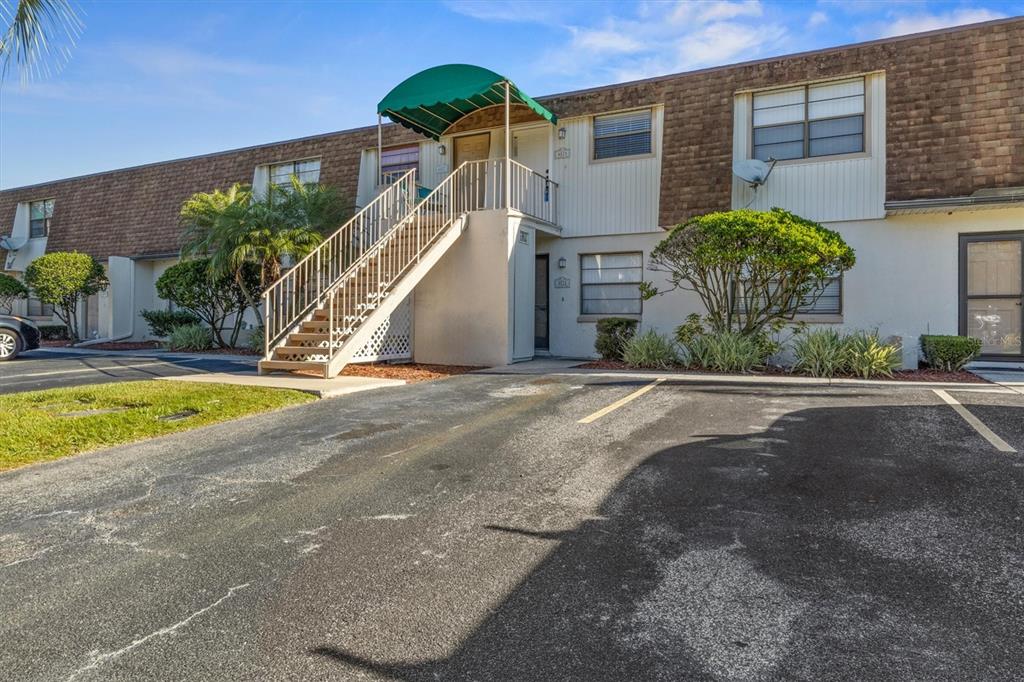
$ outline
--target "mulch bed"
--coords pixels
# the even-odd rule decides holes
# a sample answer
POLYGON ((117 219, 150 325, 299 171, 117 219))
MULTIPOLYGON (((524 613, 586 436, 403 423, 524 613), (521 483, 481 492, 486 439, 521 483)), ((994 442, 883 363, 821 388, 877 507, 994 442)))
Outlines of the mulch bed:
POLYGON ((355 376, 406 380, 407 384, 440 379, 462 374, 483 368, 478 366, 465 366, 422 364, 417 363, 401 364, 373 363, 348 364, 341 373, 342 376, 355 376))
MULTIPOLYGON (((986 384, 990 382, 978 376, 966 371, 950 372, 928 369, 900 370, 894 372, 892 377, 876 377, 879 379, 912 382, 938 382, 986 384)), ((692 369, 682 366, 669 371, 683 371, 691 373, 714 375, 743 376, 807 376, 794 374, 778 367, 770 367, 746 374, 735 372, 718 372, 707 370, 692 369)), ((585 369, 616 370, 639 370, 622 361, 612 360, 596 360, 577 365, 574 367, 585 369)), ((847 378, 856 379, 861 378, 853 375, 842 375, 834 378, 847 378)), ((660 371, 658 370, 641 370, 645 371, 660 371)))
POLYGON ((148 350, 159 349, 163 346, 159 342, 153 341, 145 341, 143 342, 113 342, 97 344, 86 346, 84 348, 92 350, 124 351, 135 350, 148 350))

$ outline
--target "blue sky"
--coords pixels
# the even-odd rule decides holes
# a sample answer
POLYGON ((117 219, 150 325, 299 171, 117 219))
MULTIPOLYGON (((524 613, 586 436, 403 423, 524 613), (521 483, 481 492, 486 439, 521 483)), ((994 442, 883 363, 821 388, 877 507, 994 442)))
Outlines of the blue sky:
POLYGON ((112 0, 80 3, 86 27, 66 67, 56 75, 24 85, 10 78, 0 86, 0 188, 12 187, 81 174, 303 136, 375 123, 375 104, 394 85, 418 70, 442 63, 470 62, 502 72, 533 96, 979 21, 1024 14, 1024 0, 961 2, 849 1, 563 2, 325 2, 250 1, 190 2, 112 0))

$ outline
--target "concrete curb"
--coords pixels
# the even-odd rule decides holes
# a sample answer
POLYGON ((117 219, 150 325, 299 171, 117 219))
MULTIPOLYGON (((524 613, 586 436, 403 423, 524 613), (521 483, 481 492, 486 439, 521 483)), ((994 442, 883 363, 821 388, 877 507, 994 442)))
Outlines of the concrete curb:
POLYGON ((322 379, 292 375, 268 375, 216 373, 210 373, 162 377, 157 380, 237 385, 292 390, 308 393, 321 398, 331 398, 374 389, 407 385, 405 380, 366 377, 343 376, 332 379, 322 379))
MULTIPOLYGON (((694 383, 717 383, 776 386, 780 385, 826 387, 836 386, 890 388, 941 388, 945 389, 1004 392, 1004 388, 997 384, 882 380, 869 380, 842 378, 829 379, 792 376, 738 375, 674 372, 653 372, 618 370, 569 369, 549 372, 537 372, 538 375, 554 376, 559 375, 574 376, 585 375, 603 377, 623 377, 652 380, 657 379, 694 383)), ((509 374, 527 375, 525 372, 502 372, 498 370, 483 370, 478 373, 509 374)))

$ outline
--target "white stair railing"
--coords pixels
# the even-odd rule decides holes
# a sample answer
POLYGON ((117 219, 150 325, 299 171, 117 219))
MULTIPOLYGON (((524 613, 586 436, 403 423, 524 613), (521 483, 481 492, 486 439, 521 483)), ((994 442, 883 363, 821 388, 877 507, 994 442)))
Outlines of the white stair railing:
POLYGON ((557 209, 558 183, 526 166, 511 159, 511 200, 510 207, 530 216, 540 219, 553 225, 557 225, 557 209))
POLYGON ((409 170, 390 183, 377 197, 319 245, 315 250, 298 262, 269 287, 263 294, 264 326, 264 358, 270 358, 272 350, 281 343, 295 327, 325 303, 325 297, 336 289, 344 274, 353 267, 366 252, 404 218, 409 215, 416 203, 416 186, 415 170, 409 170))
POLYGON ((433 244, 439 236, 459 218, 469 212, 495 207, 497 197, 496 174, 487 172, 496 163, 492 160, 465 161, 412 209, 409 214, 389 231, 365 253, 356 264, 345 273, 333 292, 328 294, 327 306, 330 334, 328 364, 336 357, 348 339, 388 294, 390 290, 433 244))

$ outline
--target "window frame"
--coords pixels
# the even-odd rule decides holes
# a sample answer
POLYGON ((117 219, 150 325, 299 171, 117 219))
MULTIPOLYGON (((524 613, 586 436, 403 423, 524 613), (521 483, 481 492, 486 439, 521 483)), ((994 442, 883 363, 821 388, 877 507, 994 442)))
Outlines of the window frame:
POLYGON ((577 262, 579 274, 580 289, 578 299, 579 313, 577 321, 581 322, 596 321, 603 318, 618 317, 640 320, 642 316, 644 300, 639 288, 643 281, 644 269, 644 252, 641 250, 594 252, 578 253, 577 262), (590 286, 604 286, 608 284, 592 284, 584 283, 583 273, 585 269, 583 265, 585 258, 597 256, 631 256, 638 255, 640 259, 639 267, 640 273, 639 279, 635 282, 624 282, 611 284, 615 286, 637 285, 638 289, 637 299, 639 303, 639 313, 593 313, 584 311, 584 290, 590 286))
POLYGON ((55 198, 46 198, 48 199, 33 200, 28 202, 28 212, 29 234, 29 239, 39 239, 48 238, 49 232, 52 224, 53 214, 55 210, 55 198), (32 210, 33 206, 38 204, 44 204, 44 218, 40 219, 32 219, 32 210), (34 234, 33 224, 39 220, 43 221, 43 230, 42 234, 34 234), (49 216, 46 215, 46 209, 45 204, 50 204, 49 216))
MULTIPOLYGON (((389 171, 384 163, 384 156, 390 151, 395 151, 416 148, 416 163, 415 168, 417 175, 421 174, 420 168, 421 154, 422 150, 419 142, 401 145, 394 145, 382 148, 381 153, 381 158, 379 161, 380 174, 382 179, 387 173, 405 172, 412 168, 404 168, 400 171, 389 171)), ((406 164, 395 164, 398 165, 408 165, 406 164)))
POLYGON ((268 193, 271 187, 277 187, 286 191, 290 191, 290 184, 279 184, 274 181, 274 168, 286 165, 291 165, 292 169, 288 176, 289 178, 293 175, 299 176, 295 169, 296 165, 301 163, 314 161, 318 163, 317 174, 317 180, 313 183, 306 184, 320 184, 320 176, 322 172, 322 156, 316 156, 314 157, 306 157, 289 160, 271 162, 267 164, 267 173, 268 193))
MULTIPOLYGON (((837 281, 838 285, 838 296, 837 294, 838 307, 836 311, 822 311, 814 310, 802 311, 798 310, 793 317, 793 321, 818 322, 840 322, 844 312, 845 284, 845 273, 841 273, 834 277, 827 278, 827 282, 837 281)), ((737 299, 735 304, 736 312, 740 312, 739 299, 737 299)), ((822 299, 821 295, 815 300, 815 304, 822 299)))
POLYGON ((26 299, 25 309, 26 311, 26 317, 33 319, 52 319, 54 315, 54 305, 43 303, 40 299, 30 294, 26 299), (40 312, 36 314, 32 312, 32 302, 34 301, 38 303, 40 312), (49 313, 47 313, 47 308, 49 308, 49 313))
POLYGON ((824 160, 838 160, 850 158, 864 158, 870 156, 870 109, 871 97, 870 92, 871 74, 860 74, 784 86, 748 91, 749 103, 748 107, 749 121, 747 128, 747 149, 749 158, 755 158, 754 130, 801 124, 803 128, 803 144, 801 157, 775 160, 778 165, 812 163, 824 160), (858 116, 862 117, 862 147, 860 151, 824 155, 810 156, 810 123, 815 122, 851 118, 858 116), (860 79, 863 84, 863 112, 859 114, 848 114, 811 119, 809 117, 810 101, 809 96, 811 87, 840 83, 860 79), (755 126, 755 100, 758 95, 797 89, 803 89, 803 119, 799 122, 780 123, 761 126, 755 126))
POLYGON ((604 112, 589 116, 589 143, 588 164, 597 164, 653 158, 657 156, 656 117, 656 106, 647 106, 615 111, 604 112), (609 157, 599 159, 595 158, 596 150, 596 120, 602 117, 634 113, 642 111, 647 111, 650 117, 650 151, 643 153, 609 157))

